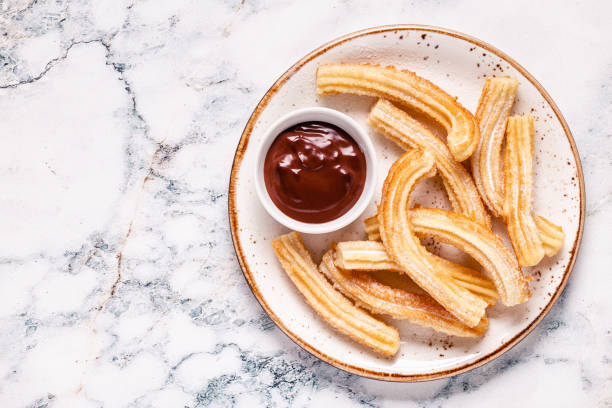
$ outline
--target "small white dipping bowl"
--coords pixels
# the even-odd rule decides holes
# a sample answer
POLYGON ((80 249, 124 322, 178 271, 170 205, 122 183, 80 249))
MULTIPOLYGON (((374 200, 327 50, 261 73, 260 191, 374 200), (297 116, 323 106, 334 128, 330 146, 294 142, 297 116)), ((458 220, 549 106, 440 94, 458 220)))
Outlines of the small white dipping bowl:
POLYGON ((273 123, 264 135, 258 152, 255 171, 255 186, 260 202, 269 214, 277 221, 290 229, 304 233, 317 234, 326 233, 338 230, 346 226, 359 217, 368 205, 372 198, 376 184, 377 165, 375 149, 370 139, 362 127, 348 115, 333 109, 318 107, 312 107, 295 110, 283 116, 273 123), (341 216, 333 220, 323 223, 307 223, 296 220, 283 213, 274 203, 270 197, 265 185, 264 174, 264 163, 266 155, 271 145, 278 135, 285 130, 300 123, 313 121, 329 123, 342 129, 355 140, 365 155, 366 165, 366 175, 364 187, 359 198, 351 208, 341 216))

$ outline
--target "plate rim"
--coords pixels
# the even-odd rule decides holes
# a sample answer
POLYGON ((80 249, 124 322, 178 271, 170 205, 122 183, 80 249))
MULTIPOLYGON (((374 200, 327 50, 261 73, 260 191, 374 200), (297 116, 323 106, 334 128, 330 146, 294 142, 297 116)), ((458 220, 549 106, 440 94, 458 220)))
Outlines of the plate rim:
POLYGON ((243 131, 235 152, 230 177, 228 193, 228 212, 233 246, 243 274, 252 292, 263 309, 284 334, 308 353, 333 366, 353 374, 372 379, 399 382, 418 382, 446 378, 463 373, 481 366, 497 358, 514 347, 530 333, 550 311, 562 293, 572 272, 581 244, 583 234, 586 202, 584 177, 580 157, 571 131, 557 105, 545 89, 528 71, 512 58, 497 48, 475 37, 453 30, 435 26, 414 24, 394 24, 367 28, 344 35, 322 45, 299 60, 280 76, 266 92, 253 111, 243 131), (571 258, 565 270, 560 284, 548 303, 534 320, 525 328, 493 351, 470 363, 451 369, 432 373, 412 374, 388 373, 363 368, 342 362, 328 355, 307 343, 287 328, 278 316, 271 310, 253 278, 238 238, 237 211, 235 205, 235 198, 237 177, 253 128, 261 113, 266 107, 270 100, 289 78, 311 60, 333 48, 355 38, 378 33, 400 30, 409 31, 425 31, 455 37, 483 48, 506 61, 530 81, 551 107, 562 126, 574 156, 580 192, 580 209, 578 231, 571 250, 571 258))

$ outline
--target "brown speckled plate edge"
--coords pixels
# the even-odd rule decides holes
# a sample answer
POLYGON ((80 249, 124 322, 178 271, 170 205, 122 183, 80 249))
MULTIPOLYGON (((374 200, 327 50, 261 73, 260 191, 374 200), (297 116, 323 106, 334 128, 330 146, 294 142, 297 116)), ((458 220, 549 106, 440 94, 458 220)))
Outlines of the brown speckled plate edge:
POLYGON ((388 25, 361 30, 341 37, 323 45, 307 55, 292 66, 278 79, 266 93, 255 109, 246 125, 236 150, 230 178, 228 208, 232 241, 243 273, 252 291, 260 304, 274 322, 291 340, 316 357, 340 369, 362 376, 375 379, 400 382, 408 382, 425 381, 449 377, 471 370, 493 360, 512 348, 530 333, 548 313, 564 289, 575 263, 582 239, 584 224, 585 202, 585 191, 584 180, 580 158, 571 132, 563 116, 550 96, 538 81, 518 63, 500 50, 474 37, 437 26, 412 25, 388 25), (487 50, 508 62, 534 85, 551 107, 564 130, 573 152, 580 189, 580 215, 578 231, 571 251, 572 255, 559 286, 547 305, 536 318, 523 330, 492 352, 471 363, 448 370, 431 373, 405 375, 380 372, 366 369, 344 363, 331 357, 307 343, 288 329, 269 307, 260 292, 253 278, 238 238, 237 210, 235 206, 235 194, 237 174, 247 147, 252 130, 260 115, 271 99, 290 77, 310 60, 351 39, 368 35, 396 30, 415 30, 443 34, 464 40, 487 50))

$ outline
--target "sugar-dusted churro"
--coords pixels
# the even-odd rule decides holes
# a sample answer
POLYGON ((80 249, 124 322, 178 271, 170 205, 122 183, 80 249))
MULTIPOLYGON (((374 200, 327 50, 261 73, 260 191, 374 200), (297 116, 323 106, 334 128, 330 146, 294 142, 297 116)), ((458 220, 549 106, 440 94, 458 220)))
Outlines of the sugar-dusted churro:
POLYGON ((440 241, 454 246, 469 254, 484 267, 491 277, 499 294, 503 304, 510 306, 526 302, 529 296, 528 284, 519 267, 516 259, 510 250, 506 247, 501 239, 487 228, 460 214, 440 209, 422 208, 416 208, 409 211, 409 217, 413 229, 419 236, 431 236, 440 241))
MULTIPOLYGON (((386 251, 384 246, 381 242, 371 241, 345 241, 337 244, 335 250, 335 261, 337 266, 345 270, 366 271, 379 271, 404 272, 403 268, 392 260, 386 251)), ((432 260, 439 264, 438 272, 446 274, 449 279, 459 286, 466 289, 490 304, 495 304, 499 296, 493 283, 489 278, 474 270, 437 256, 431 253, 432 260)))
MULTIPOLYGON (((504 205, 505 199, 505 172, 502 168, 501 149, 508 125, 508 120, 519 84, 517 79, 509 77, 487 78, 480 99, 476 112, 476 117, 480 126, 480 142, 471 159, 472 173, 477 187, 484 202, 495 216, 503 218, 508 224, 507 213, 504 205)), ((534 222, 527 220, 524 229, 531 231, 526 234, 534 238, 533 223, 535 223, 546 256, 553 256, 559 251, 563 244, 564 234, 560 227, 543 218, 533 214, 534 222)), ((539 262, 542 253, 539 249, 538 241, 535 237, 529 254, 517 254, 521 266, 530 265, 539 262)), ((526 166, 520 171, 532 173, 532 164, 525 161, 526 166)), ((533 138, 531 144, 531 153, 525 152, 530 156, 524 160, 533 160, 533 138)), ((528 198, 521 195, 521 202, 528 198)), ((514 159, 518 160, 518 156, 514 155, 514 159)), ((527 176, 532 180, 532 174, 527 176)), ((529 201, 532 193, 529 193, 529 201)))
MULTIPOLYGON (((525 302, 528 296, 527 286, 514 255, 506 248, 501 239, 486 228, 475 228, 476 223, 466 217, 456 213, 439 209, 416 208, 409 211, 414 231, 418 236, 432 236, 461 249, 469 254, 480 263, 491 276, 497 292, 501 296, 503 304, 510 305, 525 302), (440 227, 445 224, 445 228, 440 227)), ((370 240, 378 240, 381 236, 376 233, 379 227, 376 216, 365 220, 366 230, 370 240)), ((349 258, 348 260, 353 268, 357 269, 358 260, 349 258)), ((384 259, 379 255, 379 262, 383 263, 384 259)), ((551 246, 555 245, 552 238, 551 246)), ((351 256, 350 252, 345 257, 351 256)), ((395 270, 393 267, 388 270, 395 270)))
POLYGON ((413 234, 412 224, 409 219, 410 193, 418 182, 435 174, 435 160, 432 154, 415 149, 404 154, 393 164, 384 182, 382 198, 378 214, 380 233, 384 245, 392 260, 403 267, 406 273, 416 283, 463 323, 470 327, 476 326, 483 317, 488 303, 446 277, 447 275, 439 271, 440 265, 433 260, 433 256, 422 245, 417 237, 413 234))
POLYGON ((323 96, 346 93, 378 97, 390 100, 425 114, 447 130, 447 143, 452 154, 457 161, 463 161, 469 158, 476 148, 479 141, 479 129, 476 121, 472 114, 457 102, 457 100, 429 81, 407 70, 399 70, 389 66, 385 67, 366 64, 330 64, 319 66, 317 70, 317 95, 323 96))
POLYGON ((477 187, 483 200, 492 213, 498 217, 503 217, 503 178, 501 166, 501 151, 507 120, 514 102, 519 83, 516 78, 506 77, 487 78, 476 111, 476 118, 480 127, 480 142, 471 159, 472 173, 477 187))
POLYGON ((451 335, 466 337, 477 337, 483 335, 488 324, 488 320, 485 316, 476 327, 470 328, 459 321, 430 296, 426 294, 418 294, 403 289, 390 287, 378 281, 366 272, 344 270, 337 267, 334 261, 334 250, 330 250, 323 257, 320 269, 344 295, 352 299, 358 304, 374 313, 389 315, 397 319, 405 319, 413 323, 451 335))
POLYGON ((334 288, 319 271, 303 243, 300 236, 295 231, 277 238, 272 241, 273 248, 283 268, 310 305, 322 318, 337 330, 350 337, 354 340, 384 355, 391 356, 397 353, 400 343, 397 329, 373 317, 365 311, 357 307, 334 288))
POLYGON ((545 253, 539 231, 534 218, 532 207, 533 173, 533 141, 534 125, 532 116, 514 116, 509 118, 506 133, 506 148, 504 160, 504 212, 509 236, 520 266, 529 266, 537 264, 544 257, 545 253))
POLYGON ((437 168, 441 176, 450 201, 454 210, 490 227, 490 219, 481 200, 479 193, 470 175, 462 165, 455 160, 444 142, 406 112, 396 107, 389 101, 380 99, 371 110, 367 122, 376 130, 406 150, 417 148, 431 152, 435 159, 437 168))

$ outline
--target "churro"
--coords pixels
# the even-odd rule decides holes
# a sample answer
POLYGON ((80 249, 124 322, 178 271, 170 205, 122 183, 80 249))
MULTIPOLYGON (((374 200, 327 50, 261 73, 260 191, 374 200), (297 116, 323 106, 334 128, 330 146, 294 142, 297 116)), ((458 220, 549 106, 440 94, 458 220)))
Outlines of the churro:
POLYGON ((336 264, 341 268, 347 270, 362 270, 366 271, 381 270, 386 270, 394 272, 403 272, 403 268, 392 260, 381 242, 369 241, 347 241, 336 244, 336 264))
POLYGON ((407 113, 396 107, 389 101, 380 99, 371 110, 367 122, 376 130, 406 150, 417 148, 431 152, 435 159, 437 168, 441 176, 450 201, 454 210, 490 227, 490 219, 481 200, 479 193, 470 175, 462 165, 455 160, 444 142, 407 113))
MULTIPOLYGON (((403 268, 392 260, 386 251, 384 246, 381 242, 371 241, 345 241, 337 244, 335 250, 335 264, 344 270, 367 271, 376 271, 405 272, 403 268)), ((437 256, 431 253, 432 261, 438 262, 438 272, 446 274, 449 279, 459 286, 466 289, 484 300, 489 304, 495 304, 499 296, 494 285, 489 278, 474 270, 437 256)))
POLYGON ((392 260, 403 267, 406 273, 416 283, 463 323, 470 327, 477 326, 484 315, 488 303, 466 289, 459 286, 439 271, 440 265, 432 260, 432 254, 425 249, 413 232, 412 223, 409 219, 410 193, 419 181, 436 174, 435 161, 433 154, 415 149, 404 154, 393 164, 384 182, 382 198, 378 214, 380 233, 384 245, 392 260))
POLYGON ((532 204, 533 172, 533 118, 529 116, 512 116, 508 121, 506 136, 506 148, 504 160, 504 211, 508 233, 520 266, 530 266, 539 263, 545 254, 541 238, 533 215, 532 204))
POLYGON ((335 250, 330 250, 324 255, 319 269, 334 283, 334 287, 361 306, 376 314, 385 314, 397 319, 405 319, 413 323, 451 335, 463 337, 477 337, 483 335, 488 324, 488 320, 485 316, 476 327, 470 328, 460 322, 432 298, 426 294, 418 294, 402 289, 384 285, 366 272, 344 270, 337 267, 334 261, 335 250))
POLYGON ((456 99, 429 81, 407 70, 398 70, 391 66, 384 67, 365 64, 330 64, 319 66, 317 70, 317 95, 323 96, 346 93, 378 97, 390 100, 425 114, 447 130, 447 144, 454 158, 458 161, 463 161, 469 158, 476 148, 479 141, 479 130, 476 120, 470 112, 458 103, 456 99))
MULTIPOLYGON (((486 228, 476 228, 477 223, 459 214, 439 209, 416 208, 409 211, 414 231, 418 236, 433 236, 466 252, 479 262, 490 274, 498 293, 502 298, 502 304, 511 305, 526 301, 528 296, 528 289, 516 260, 512 253, 506 248, 501 239, 486 228)), ((365 220, 367 233, 370 239, 379 239, 377 217, 372 217, 365 220)), ((358 260, 349 258, 351 256, 350 252, 344 257, 349 259, 351 267, 357 269, 358 260)), ((555 247, 557 241, 551 240, 551 248, 555 247)), ((379 254, 379 262, 383 263, 383 258, 379 254)), ((553 230, 555 226, 550 224, 553 230)), ((549 234, 553 236, 553 231, 549 234)))
MULTIPOLYGON (((480 126, 480 142, 471 159, 472 174, 483 201, 495 216, 503 218, 508 223, 506 210, 504 206, 505 196, 505 173, 502 169, 501 150, 508 123, 508 118, 513 105, 519 83, 517 79, 509 77, 487 78, 483 88, 476 112, 476 117, 480 126)), ((544 255, 553 256, 559 251, 563 244, 564 234, 560 227, 541 217, 531 216, 535 221, 527 220, 523 229, 528 230, 527 237, 535 237, 534 222, 543 247, 544 255)), ((532 238, 533 244, 529 254, 516 253, 520 264, 524 266, 534 264, 542 260, 537 238, 532 238)), ((531 173, 528 177, 532 179, 533 140, 531 140, 531 153, 527 153, 530 161, 522 171, 531 173)), ((521 196, 520 200, 524 201, 528 198, 521 196)))
POLYGON ((494 216, 503 217, 503 177, 501 167, 501 150, 508 117, 512 108, 519 83, 516 78, 506 77, 499 78, 487 78, 476 111, 476 118, 480 127, 480 142, 471 158, 472 172, 474 181, 483 200, 494 216))
POLYGON ((504 305, 511 306, 525 302, 529 296, 528 284, 512 252, 506 247, 501 239, 487 228, 460 214, 440 209, 422 208, 416 208, 409 211, 409 219, 414 232, 421 236, 432 236, 439 241, 456 247, 467 253, 483 266, 492 279, 504 305))
POLYGON ((276 238, 272 242, 273 248, 283 268, 310 305, 324 320, 337 330, 350 337, 354 340, 384 355, 391 356, 397 353, 400 343, 397 329, 373 317, 365 311, 356 306, 339 292, 335 290, 318 269, 304 245, 299 234, 294 232, 276 238))

